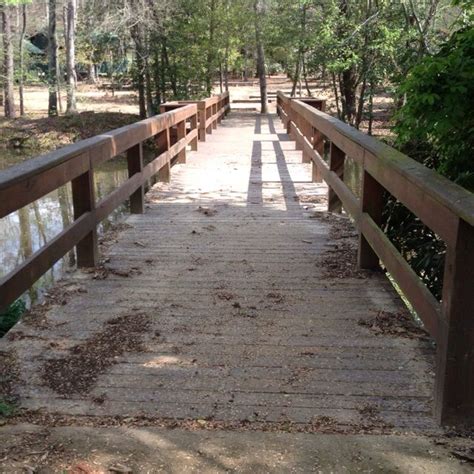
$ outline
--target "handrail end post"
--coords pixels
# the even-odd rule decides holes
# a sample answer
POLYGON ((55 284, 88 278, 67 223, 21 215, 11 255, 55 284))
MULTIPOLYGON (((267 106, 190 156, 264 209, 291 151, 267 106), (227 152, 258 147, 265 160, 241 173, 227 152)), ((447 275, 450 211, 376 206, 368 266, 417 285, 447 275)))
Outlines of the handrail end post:
POLYGON ((442 304, 443 322, 437 344, 437 365, 435 395, 435 416, 441 425, 470 426, 474 425, 474 281, 474 227, 460 218, 458 223, 456 244, 448 246, 446 256, 443 289, 442 304))

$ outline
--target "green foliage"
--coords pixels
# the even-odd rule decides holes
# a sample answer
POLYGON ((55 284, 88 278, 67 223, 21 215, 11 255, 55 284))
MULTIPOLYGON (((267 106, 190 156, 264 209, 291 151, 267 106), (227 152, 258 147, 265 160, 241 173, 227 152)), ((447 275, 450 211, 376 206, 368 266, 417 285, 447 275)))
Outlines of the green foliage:
POLYGON ((427 57, 414 67, 401 88, 401 93, 405 94, 406 102, 398 114, 398 124, 396 129, 400 146, 409 143, 418 148, 420 143, 424 145, 425 153, 420 160, 427 165, 434 168, 442 174, 470 190, 474 192, 474 117, 471 100, 474 95, 474 29, 472 26, 456 32, 438 53, 431 57, 427 57))
POLYGON ((5 401, 0 398, 0 418, 6 418, 11 416, 14 414, 15 408, 12 404, 5 401))
POLYGON ((10 305, 4 313, 0 313, 0 337, 3 337, 7 333, 10 328, 14 326, 26 309, 25 301, 21 300, 17 300, 17 301, 10 305))
MULTIPOLYGON (((396 131, 398 135, 395 145, 411 157, 474 192, 474 116, 472 112, 472 98, 474 94, 474 28, 470 26, 462 30, 455 32, 436 54, 424 58, 415 66, 400 87, 400 93, 405 95, 405 104, 398 113, 396 131)), ((385 210, 387 234, 405 258, 435 296, 440 300, 442 296, 442 286, 446 248, 445 243, 402 205, 391 198, 385 210)))

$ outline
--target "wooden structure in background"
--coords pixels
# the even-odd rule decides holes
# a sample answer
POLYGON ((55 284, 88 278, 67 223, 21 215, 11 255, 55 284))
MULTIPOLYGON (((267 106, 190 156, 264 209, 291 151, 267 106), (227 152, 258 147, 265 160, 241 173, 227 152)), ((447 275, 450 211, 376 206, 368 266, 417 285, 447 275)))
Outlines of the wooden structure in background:
POLYGON ((435 403, 436 418, 443 424, 473 424, 474 417, 474 195, 428 168, 396 150, 311 106, 303 100, 293 99, 279 92, 277 98, 277 111, 291 136, 311 161, 316 171, 313 176, 323 178, 329 186, 328 211, 341 211, 343 207, 353 219, 360 232, 358 257, 360 267, 373 269, 381 264, 391 274, 437 344, 437 357, 435 403), (380 228, 385 196, 387 192, 391 194, 437 234, 447 244, 442 302, 439 303, 380 228), (344 182, 344 161, 349 157, 363 168, 361 199, 357 198, 344 182), (328 162, 324 158, 322 140, 330 143, 330 150, 328 162))

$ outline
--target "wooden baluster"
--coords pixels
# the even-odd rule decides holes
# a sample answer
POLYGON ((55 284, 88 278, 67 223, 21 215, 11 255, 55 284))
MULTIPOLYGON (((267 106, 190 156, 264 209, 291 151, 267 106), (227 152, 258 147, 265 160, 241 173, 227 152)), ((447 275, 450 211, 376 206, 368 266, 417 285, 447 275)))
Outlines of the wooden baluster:
MULTIPOLYGON (((302 128, 301 130, 303 134, 304 139, 305 137, 311 144, 312 138, 312 128, 310 124, 307 120, 302 117, 302 128)), ((302 147, 303 151, 302 162, 305 163, 310 163, 312 162, 311 155, 310 156, 306 150, 305 152, 305 146, 303 145, 302 147)))
MULTIPOLYGON (((183 121, 178 123, 176 128, 177 130, 177 141, 181 140, 181 139, 186 137, 186 123, 187 122, 183 121)), ((182 163, 182 164, 186 163, 186 149, 185 147, 178 153, 177 158, 177 163, 182 163)))
MULTIPOLYGON (((72 194, 74 214, 74 219, 77 219, 87 212, 93 212, 95 208, 95 194, 93 174, 93 170, 91 167, 87 172, 79 176, 72 180, 72 194)), ((77 253, 77 263, 78 267, 93 267, 97 266, 99 257, 97 231, 96 226, 76 245, 77 253)))
POLYGON ((220 123, 222 119, 222 115, 220 113, 223 106, 223 103, 221 98, 218 102, 217 107, 217 111, 219 115, 217 121, 219 123, 220 123))
MULTIPOLYGON (((385 189, 364 169, 362 179, 362 189, 360 202, 361 206, 361 211, 368 214, 379 227, 382 223, 382 214, 385 203, 385 189)), ((359 268, 366 269, 376 270, 380 269, 379 257, 373 250, 361 232, 359 234, 358 262, 359 268)))
MULTIPOLYGON (((141 173, 143 169, 143 155, 142 142, 130 148, 127 153, 128 174, 129 178, 138 173, 141 173)), ((130 197, 130 212, 133 214, 140 214, 144 213, 144 185, 141 185, 130 197)))
POLYGON ((466 222, 460 218, 458 224, 456 242, 448 247, 446 255, 442 301, 443 322, 440 326, 440 332, 437 342, 437 365, 435 395, 435 415, 441 424, 473 426, 474 420, 474 291, 474 228, 466 222))
MULTIPOLYGON (((210 118, 212 117, 212 105, 206 108, 206 121, 210 118)), ((213 126, 212 121, 211 122, 207 128, 206 127, 206 131, 208 134, 212 134, 213 130, 213 126)))
MULTIPOLYGON (((344 174, 344 168, 345 156, 344 152, 331 142, 330 157, 330 161, 329 166, 331 171, 335 172, 340 179, 343 180, 344 174)), ((328 189, 328 212, 342 212, 342 203, 337 195, 330 186, 328 189)))
POLYGON ((200 141, 206 141, 206 105, 205 101, 202 101, 198 103, 198 109, 199 127, 198 132, 200 141))
POLYGON ((215 129, 217 128, 217 104, 213 104, 212 107, 212 113, 213 119, 212 124, 212 128, 215 129))
MULTIPOLYGON (((313 138, 313 149, 317 151, 319 155, 323 158, 324 152, 324 136, 316 129, 311 127, 313 138)), ((312 182, 321 182, 323 181, 321 172, 318 166, 313 162, 312 165, 312 182)))
MULTIPOLYGON (((198 113, 195 114, 197 115, 192 115, 190 118, 190 126, 191 126, 190 130, 193 131, 197 129, 198 127, 198 113)), ((195 137, 197 138, 195 138, 190 142, 191 150, 196 151, 198 150, 198 136, 195 137)))
POLYGON ((293 116, 291 105, 291 100, 288 100, 287 104, 287 108, 286 112, 287 114, 287 118, 286 131, 288 135, 292 138, 291 124, 293 116))
MULTIPOLYGON (((155 139, 158 151, 158 155, 159 155, 170 149, 170 132, 169 128, 167 128, 161 132, 157 135, 155 139)), ((158 171, 158 181, 170 183, 170 164, 169 159, 166 164, 158 171)))

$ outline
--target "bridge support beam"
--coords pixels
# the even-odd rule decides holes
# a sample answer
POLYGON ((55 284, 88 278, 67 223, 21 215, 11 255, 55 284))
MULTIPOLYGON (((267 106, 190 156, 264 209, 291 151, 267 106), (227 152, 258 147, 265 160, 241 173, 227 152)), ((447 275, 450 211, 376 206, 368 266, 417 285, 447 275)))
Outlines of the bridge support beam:
POLYGON ((446 257, 442 301, 443 319, 440 329, 437 347, 437 367, 435 397, 435 413, 439 422, 444 425, 473 426, 474 422, 474 227, 460 218, 458 223, 456 244, 448 247, 446 257))

